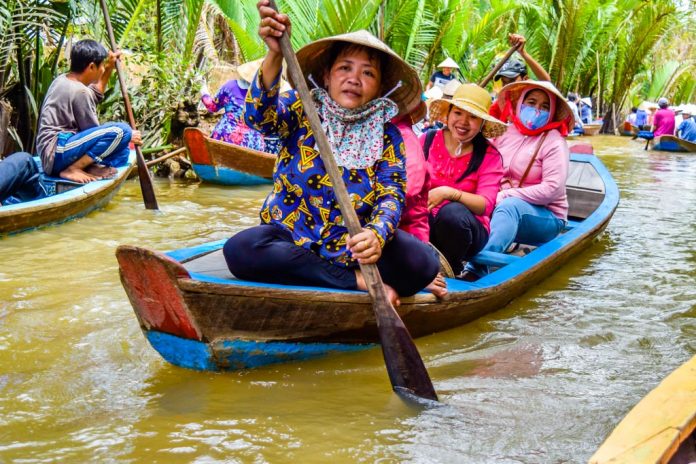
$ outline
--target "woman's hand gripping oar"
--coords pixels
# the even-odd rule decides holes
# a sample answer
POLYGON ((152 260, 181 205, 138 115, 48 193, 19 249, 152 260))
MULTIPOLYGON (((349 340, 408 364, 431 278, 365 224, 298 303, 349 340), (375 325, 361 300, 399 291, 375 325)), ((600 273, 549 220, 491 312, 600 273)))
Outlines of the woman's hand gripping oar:
MULTIPOLYGON (((150 209, 159 210, 154 191, 153 184, 142 153, 140 148, 137 144, 135 147, 137 162, 139 180, 144 203, 146 209, 150 209)), ((116 69, 124 102, 129 124, 134 129, 136 129, 135 121, 126 86, 120 60, 116 59, 116 69)), ((107 7, 106 0, 100 0, 101 8, 103 13, 112 51, 116 53, 117 47, 107 7)))
MULTIPOLYGON (((361 271, 371 297, 386 366, 394 390, 399 394, 414 395, 425 399, 437 401, 437 395, 417 349, 407 329, 389 300, 376 265, 372 264, 360 264, 361 271)), ((321 158, 332 183, 339 206, 350 235, 354 236, 363 230, 354 210, 327 138, 321 126, 320 120, 287 33, 283 33, 280 39, 282 54, 288 66, 288 72, 294 83, 299 94, 317 144, 321 158)), ((279 11, 274 1, 270 0, 270 8, 279 11)))

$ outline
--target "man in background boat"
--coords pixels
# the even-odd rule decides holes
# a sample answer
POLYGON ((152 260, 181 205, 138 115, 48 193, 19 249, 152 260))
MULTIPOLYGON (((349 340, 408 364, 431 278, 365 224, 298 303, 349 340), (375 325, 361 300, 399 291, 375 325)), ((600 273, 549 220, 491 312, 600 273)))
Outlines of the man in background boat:
POLYGON ((426 91, 431 89, 434 85, 443 90, 448 83, 455 79, 454 72, 453 74, 454 69, 459 69, 459 65, 451 58, 448 57, 437 66, 439 69, 432 74, 426 87, 426 91))
POLYGON ((683 122, 677 127, 677 133, 678 137, 684 140, 691 142, 696 143, 696 121, 693 116, 693 110, 687 106, 682 112, 683 122))
POLYGON ((35 162, 30 154, 23 152, 19 152, 11 155, 0 161, 0 205, 17 203, 24 201, 28 201, 43 197, 45 193, 39 181, 39 171, 35 162))
MULTIPOLYGON (((525 50, 526 38, 519 34, 509 34, 509 45, 518 47, 517 52, 523 59, 524 63, 512 57, 504 64, 494 77, 494 81, 500 81, 503 86, 516 82, 524 81, 529 79, 527 67, 528 64, 537 80, 544 81, 550 81, 551 77, 537 61, 525 50)), ((491 105, 490 110, 490 114, 496 118, 501 120, 501 108, 497 105, 491 105)))
POLYGON ((98 42, 86 38, 74 44, 70 54, 70 72, 57 77, 50 86, 43 103, 36 141, 36 145, 46 174, 82 183, 115 176, 117 168, 128 164, 130 142, 141 144, 141 133, 124 123, 107 123, 100 126, 95 105, 103 100, 108 82, 120 53, 109 52, 98 42))
POLYGON ((583 133, 583 128, 582 130, 583 123, 579 113, 578 107, 576 102, 577 100, 577 95, 573 92, 569 93, 567 98, 568 104, 571 109, 573 114, 574 124, 574 131, 579 133, 583 133))
POLYGON ((653 121, 654 129, 654 136, 657 137, 663 135, 674 135, 675 131, 675 115, 673 111, 668 108, 669 104, 668 100, 663 97, 658 100, 659 109, 655 113, 653 121))

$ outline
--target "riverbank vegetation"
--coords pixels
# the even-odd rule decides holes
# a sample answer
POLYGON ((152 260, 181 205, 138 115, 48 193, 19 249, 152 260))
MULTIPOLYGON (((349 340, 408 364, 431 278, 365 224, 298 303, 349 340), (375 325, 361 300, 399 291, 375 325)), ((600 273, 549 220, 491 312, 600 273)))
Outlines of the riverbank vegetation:
MULTIPOLYGON (((675 104, 693 101, 696 97, 696 18, 691 0, 287 0, 277 2, 293 19, 293 42, 296 48, 316 38, 364 28, 379 36, 418 70, 424 81, 439 61, 449 56, 459 63, 463 79, 475 82, 483 77, 507 48, 507 33, 517 32, 527 36, 527 50, 550 72, 552 79, 563 92, 576 92, 582 96, 592 96, 598 114, 605 117, 605 131, 613 131, 615 118, 635 104, 665 96, 675 104)), ((146 134, 146 146, 160 145, 168 141, 178 108, 197 100, 200 81, 214 67, 226 64, 233 65, 263 56, 265 50, 257 35, 257 16, 255 0, 108 0, 117 42, 127 53, 128 83, 137 121, 146 134)), ((68 68, 64 53, 73 41, 90 36, 106 43, 103 18, 98 2, 91 0, 7 0, 0 5, 0 80, 0 152, 21 148, 31 150, 40 103, 54 77, 68 68)), ((100 109, 104 118, 124 118, 119 89, 112 87, 100 109)))

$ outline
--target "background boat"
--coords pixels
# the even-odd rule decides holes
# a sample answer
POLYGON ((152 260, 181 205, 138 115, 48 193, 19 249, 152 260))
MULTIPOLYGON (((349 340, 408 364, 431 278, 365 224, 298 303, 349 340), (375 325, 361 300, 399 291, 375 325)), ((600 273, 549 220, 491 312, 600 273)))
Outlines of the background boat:
POLYGON ((695 152, 696 150, 696 145, 686 141, 681 140, 677 137, 670 135, 663 135, 654 138, 650 143, 653 150, 661 151, 678 152, 685 152, 689 151, 682 143, 690 144, 695 152))
MULTIPOLYGON (((118 191, 126 180, 135 162, 135 151, 131 150, 128 165, 118 169, 115 178, 95 181, 85 184, 80 184, 68 181, 67 182, 49 183, 55 186, 55 192, 49 196, 36 200, 8 205, 0 206, 0 235, 11 234, 68 221, 72 219, 84 216, 97 209, 104 207, 118 191)), ((35 162, 40 163, 36 157, 35 162)))
POLYGON ((669 375, 634 407, 611 433, 600 447, 589 460, 590 464, 614 464, 659 463, 684 464, 696 462, 696 441, 694 437, 696 426, 696 356, 669 375))
MULTIPOLYGON (((121 280, 145 335, 152 346, 168 361, 178 366, 206 370, 231 370, 255 367, 272 363, 312 358, 334 352, 352 351, 370 346, 379 340, 369 297, 366 292, 260 283, 238 280, 229 273, 221 251, 225 240, 190 248, 162 253, 135 246, 120 246, 117 251, 121 280)), ((425 291, 403 300, 398 310, 413 337, 421 336, 458 326, 500 308, 548 275, 573 256, 588 246, 607 225, 619 201, 617 186, 603 164, 593 155, 573 154, 567 185, 570 207, 567 229, 552 241, 535 248, 524 246, 515 254, 481 253, 473 260, 498 269, 474 283, 448 278, 449 296, 441 301, 425 291)))
POLYGON ((254 185, 270 183, 277 156, 271 154, 212 139, 199 129, 195 128, 187 128, 184 132, 184 143, 188 150, 193 169, 201 181, 224 185, 254 185))

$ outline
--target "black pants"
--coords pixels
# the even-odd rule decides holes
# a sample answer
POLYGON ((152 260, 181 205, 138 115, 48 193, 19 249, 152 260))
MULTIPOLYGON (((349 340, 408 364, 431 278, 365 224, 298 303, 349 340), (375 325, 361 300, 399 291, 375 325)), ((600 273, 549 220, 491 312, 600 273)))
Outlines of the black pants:
MULTIPOLYGON (((328 287, 355 290, 357 286, 354 268, 339 267, 322 258, 310 250, 295 245, 289 232, 272 225, 260 225, 241 232, 229 239, 224 246, 223 251, 229 269, 237 277, 244 280, 283 284, 328 287)), ((421 290, 435 278, 439 270, 439 261, 434 252, 425 244, 410 234, 399 230, 385 246, 377 265, 384 282, 396 290, 400 296, 410 296, 421 290)))
POLYGON ((436 216, 430 216, 430 242, 445 255, 456 276, 462 272, 464 260, 468 260, 478 253, 485 245, 488 239, 488 232, 467 207, 460 203, 450 202, 439 210, 436 216))

